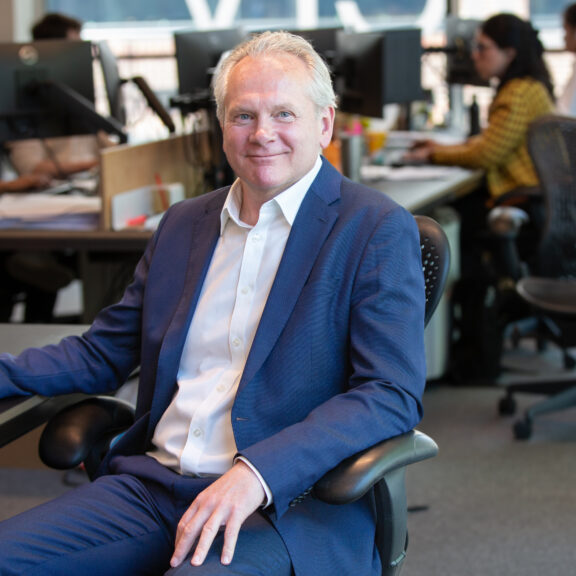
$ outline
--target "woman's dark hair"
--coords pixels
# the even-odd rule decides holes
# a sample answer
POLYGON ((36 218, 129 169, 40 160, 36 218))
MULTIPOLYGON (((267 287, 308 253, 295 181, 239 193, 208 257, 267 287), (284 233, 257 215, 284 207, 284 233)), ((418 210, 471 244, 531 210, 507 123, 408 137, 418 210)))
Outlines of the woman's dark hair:
POLYGON ((553 98, 553 87, 549 71, 543 58, 544 48, 538 36, 538 31, 534 29, 530 22, 524 20, 512 14, 502 13, 491 17, 482 23, 480 27, 481 32, 494 41, 500 49, 513 48, 516 53, 515 57, 509 65, 500 82, 500 88, 507 82, 515 78, 530 77, 541 82, 553 98))
POLYGON ((567 6, 564 10, 563 15, 563 19, 564 23, 573 28, 576 28, 576 2, 575 4, 571 4, 567 6))
POLYGON ((66 39, 69 29, 80 33, 82 27, 82 22, 74 18, 58 13, 48 13, 32 27, 32 36, 34 40, 55 39, 66 39))

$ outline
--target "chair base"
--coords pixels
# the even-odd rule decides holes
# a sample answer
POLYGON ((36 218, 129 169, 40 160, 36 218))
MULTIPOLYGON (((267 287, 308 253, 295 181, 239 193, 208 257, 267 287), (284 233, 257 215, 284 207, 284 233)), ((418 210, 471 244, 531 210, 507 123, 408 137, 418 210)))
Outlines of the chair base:
POLYGON ((520 383, 509 386, 504 397, 499 401, 499 414, 504 415, 513 415, 516 410, 516 402, 512 395, 517 392, 523 392, 550 395, 546 399, 536 403, 526 410, 522 419, 518 420, 513 427, 514 437, 519 440, 528 440, 532 435, 534 418, 540 415, 564 410, 576 406, 576 379, 556 382, 540 383, 520 383))

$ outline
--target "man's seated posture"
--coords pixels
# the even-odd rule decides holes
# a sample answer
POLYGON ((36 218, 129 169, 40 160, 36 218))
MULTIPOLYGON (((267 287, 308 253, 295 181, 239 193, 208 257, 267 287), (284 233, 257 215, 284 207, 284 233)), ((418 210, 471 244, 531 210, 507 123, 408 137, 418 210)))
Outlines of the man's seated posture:
POLYGON ((137 423, 118 441, 104 462, 97 479, 53 501, 0 524, 1 575, 143 575, 154 574, 377 575, 381 568, 374 542, 375 523, 371 494, 349 505, 332 506, 315 499, 310 491, 315 482, 342 460, 386 438, 406 432, 419 423, 425 376, 424 343, 424 289, 418 232, 412 216, 381 193, 345 179, 319 155, 331 140, 335 111, 335 98, 328 69, 306 40, 283 32, 265 33, 236 48, 218 71, 214 88, 227 158, 238 178, 233 185, 175 205, 166 214, 135 271, 134 279, 119 303, 103 310, 83 337, 69 337, 56 346, 28 350, 16 358, 5 355, 0 358, 0 395, 113 392, 140 365, 137 423))

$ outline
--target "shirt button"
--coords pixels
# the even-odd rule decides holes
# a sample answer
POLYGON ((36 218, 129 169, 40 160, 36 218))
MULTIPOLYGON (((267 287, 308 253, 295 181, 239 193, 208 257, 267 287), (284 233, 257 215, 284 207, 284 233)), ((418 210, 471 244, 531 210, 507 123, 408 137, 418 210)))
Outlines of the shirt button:
POLYGON ((249 290, 247 287, 243 287, 241 290, 241 293, 245 295, 246 294, 250 291, 249 290))
POLYGON ((197 438, 199 438, 203 435, 203 431, 200 429, 198 428, 193 431, 193 435, 197 438))
POLYGON ((221 393, 225 391, 225 386, 221 384, 217 386, 217 391, 221 393))
POLYGON ((241 340, 238 338, 234 338, 234 340, 232 342, 233 346, 237 348, 238 347, 241 345, 241 340))

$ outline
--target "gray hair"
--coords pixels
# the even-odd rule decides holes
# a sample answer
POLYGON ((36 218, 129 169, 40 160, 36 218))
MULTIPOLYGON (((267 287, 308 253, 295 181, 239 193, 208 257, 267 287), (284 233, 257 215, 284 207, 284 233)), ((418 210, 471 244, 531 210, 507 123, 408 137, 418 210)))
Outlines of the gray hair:
POLYGON ((336 108, 336 99, 329 70, 325 62, 308 41, 300 36, 282 31, 268 31, 254 36, 236 47, 221 63, 213 79, 213 87, 217 110, 217 116, 220 122, 224 120, 224 103, 227 92, 229 75, 236 64, 246 57, 273 54, 290 54, 299 58, 303 61, 310 73, 311 82, 309 88, 310 95, 315 104, 321 109, 330 106, 336 108))

